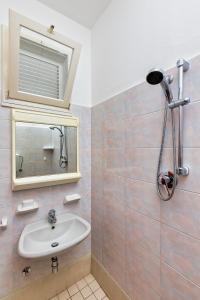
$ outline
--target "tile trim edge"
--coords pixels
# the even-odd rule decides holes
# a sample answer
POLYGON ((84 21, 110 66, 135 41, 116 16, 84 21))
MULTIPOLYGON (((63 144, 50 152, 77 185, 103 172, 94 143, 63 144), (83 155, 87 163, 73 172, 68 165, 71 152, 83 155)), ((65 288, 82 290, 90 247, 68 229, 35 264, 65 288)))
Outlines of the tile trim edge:
POLYGON ((91 272, 100 285, 111 300, 117 300, 115 299, 122 300, 130 300, 130 298, 125 292, 113 278, 99 261, 92 255, 91 260, 91 272))
POLYGON ((72 265, 61 268, 57 274, 50 274, 29 284, 23 288, 16 290, 11 294, 0 299, 1 300, 19 300, 23 299, 36 300, 34 299, 41 300, 47 299, 53 297, 78 281, 90 273, 91 267, 91 254, 82 257, 72 264, 72 265))

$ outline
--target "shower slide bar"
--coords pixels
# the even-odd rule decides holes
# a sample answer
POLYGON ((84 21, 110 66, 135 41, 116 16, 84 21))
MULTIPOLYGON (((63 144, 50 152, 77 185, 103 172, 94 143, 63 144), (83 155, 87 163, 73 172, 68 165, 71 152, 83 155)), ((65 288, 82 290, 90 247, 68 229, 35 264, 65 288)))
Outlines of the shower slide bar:
POLYGON ((183 119, 184 121, 183 114, 183 106, 191 102, 189 97, 185 98, 183 98, 183 74, 189 70, 190 65, 187 61, 183 59, 179 59, 177 62, 178 74, 178 99, 177 101, 173 101, 168 105, 170 109, 173 109, 178 107, 179 111, 178 126, 178 160, 177 173, 178 175, 187 176, 189 173, 189 168, 183 165, 183 119))
POLYGON ((186 176, 189 174, 189 168, 183 165, 183 125, 184 121, 183 106, 190 103, 190 98, 183 98, 183 85, 184 73, 189 70, 190 65, 187 61, 183 59, 179 59, 176 64, 178 71, 178 98, 174 99, 172 91, 170 86, 173 81, 173 76, 167 74, 161 69, 157 69, 155 68, 150 70, 146 77, 147 84, 155 85, 160 84, 162 88, 165 95, 166 99, 163 116, 163 123, 162 130, 161 143, 158 161, 156 177, 156 185, 158 194, 161 200, 166 201, 170 200, 173 197, 178 181, 177 175, 186 176), (172 128, 171 132, 172 140, 172 158, 173 166, 172 170, 162 170, 162 165, 167 124, 168 116, 168 111, 171 111, 171 124, 172 128), (177 108, 178 112, 178 132, 176 129, 176 121, 174 109, 177 108), (178 145, 176 148, 176 143, 178 145))

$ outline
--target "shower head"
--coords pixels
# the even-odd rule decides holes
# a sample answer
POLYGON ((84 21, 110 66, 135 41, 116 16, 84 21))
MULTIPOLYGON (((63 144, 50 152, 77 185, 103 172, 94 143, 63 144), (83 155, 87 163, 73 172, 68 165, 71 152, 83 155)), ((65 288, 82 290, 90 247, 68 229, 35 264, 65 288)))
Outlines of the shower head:
POLYGON ((147 75, 146 78, 146 80, 149 84, 154 85, 161 84, 162 87, 168 102, 170 103, 172 101, 173 97, 171 89, 169 85, 171 84, 173 80, 173 76, 167 75, 165 75, 163 70, 159 69, 151 69, 147 75))
POLYGON ((146 79, 146 80, 149 84, 154 85, 159 84, 163 81, 164 75, 162 71, 162 70, 157 69, 153 69, 147 74, 146 79))
POLYGON ((55 126, 50 126, 49 128, 52 130, 57 129, 60 133, 60 137, 63 137, 63 133, 61 129, 59 127, 55 126))

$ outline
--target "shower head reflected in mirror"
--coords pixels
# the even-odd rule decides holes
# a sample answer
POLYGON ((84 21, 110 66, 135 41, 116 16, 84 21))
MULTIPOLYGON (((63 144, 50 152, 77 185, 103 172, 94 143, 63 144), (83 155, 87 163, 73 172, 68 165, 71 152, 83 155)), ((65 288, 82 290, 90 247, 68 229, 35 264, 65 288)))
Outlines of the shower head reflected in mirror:
POLYGON ((55 126, 50 126, 49 128, 52 130, 56 129, 57 130, 60 132, 60 137, 63 137, 63 133, 61 129, 59 127, 55 126))

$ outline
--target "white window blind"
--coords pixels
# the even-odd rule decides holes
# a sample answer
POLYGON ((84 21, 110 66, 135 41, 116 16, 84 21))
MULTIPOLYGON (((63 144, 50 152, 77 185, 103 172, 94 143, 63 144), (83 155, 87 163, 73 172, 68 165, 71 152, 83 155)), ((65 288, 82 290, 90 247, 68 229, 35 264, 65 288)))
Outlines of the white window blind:
POLYGON ((20 53, 19 66, 19 89, 20 91, 52 98, 60 99, 59 91, 60 89, 59 68, 59 65, 54 64, 36 57, 30 56, 24 53, 20 53))

